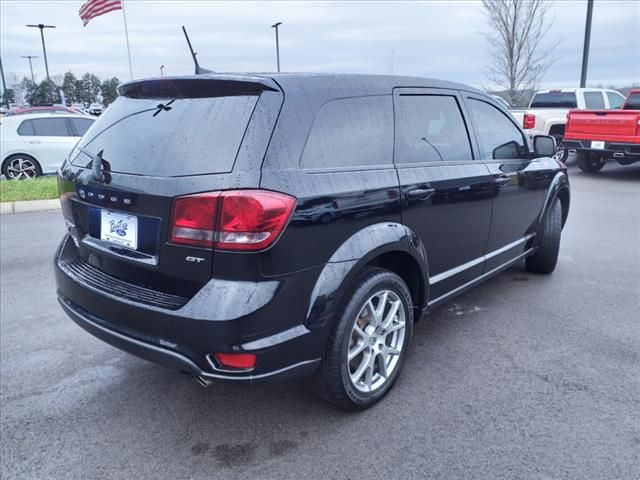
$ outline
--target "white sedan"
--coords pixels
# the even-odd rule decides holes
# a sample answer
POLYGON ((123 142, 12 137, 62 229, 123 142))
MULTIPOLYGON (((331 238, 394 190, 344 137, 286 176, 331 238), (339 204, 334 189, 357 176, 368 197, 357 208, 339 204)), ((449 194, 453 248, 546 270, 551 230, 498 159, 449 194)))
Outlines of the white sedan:
POLYGON ((7 179, 13 179, 34 178, 41 175, 55 172, 80 138, 91 126, 95 120, 84 115, 62 114, 26 114, 20 115, 3 117, 0 122, 0 139, 1 171, 7 179))

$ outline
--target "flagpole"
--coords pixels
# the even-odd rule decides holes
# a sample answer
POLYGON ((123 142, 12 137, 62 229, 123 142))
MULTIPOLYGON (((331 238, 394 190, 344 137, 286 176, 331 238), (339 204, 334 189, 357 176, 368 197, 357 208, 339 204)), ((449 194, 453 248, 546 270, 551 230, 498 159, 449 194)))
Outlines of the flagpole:
POLYGON ((130 80, 133 80, 132 67, 130 47, 129 40, 127 23, 125 7, 125 0, 121 0, 122 9, 124 22, 124 28, 125 32, 126 42, 128 57, 129 70, 130 76, 130 80))

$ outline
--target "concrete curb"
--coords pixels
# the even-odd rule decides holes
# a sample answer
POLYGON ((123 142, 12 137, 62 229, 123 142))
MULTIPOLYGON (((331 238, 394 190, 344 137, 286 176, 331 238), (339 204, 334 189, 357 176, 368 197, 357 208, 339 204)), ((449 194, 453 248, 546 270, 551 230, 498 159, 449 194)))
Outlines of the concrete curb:
POLYGON ((60 210, 60 199, 51 199, 49 200, 21 201, 13 202, 4 202, 0 203, 0 214, 4 215, 7 214, 32 212, 52 210, 60 210))

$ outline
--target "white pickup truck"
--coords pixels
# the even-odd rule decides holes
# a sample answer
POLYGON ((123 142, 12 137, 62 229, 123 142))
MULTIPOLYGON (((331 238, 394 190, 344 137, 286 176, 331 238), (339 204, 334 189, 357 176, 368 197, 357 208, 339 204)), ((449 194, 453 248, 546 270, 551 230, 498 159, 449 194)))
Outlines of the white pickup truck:
POLYGON ((537 91, 532 97, 529 108, 525 110, 511 110, 512 114, 530 136, 537 135, 552 135, 560 143, 564 135, 568 112, 573 109, 592 110, 620 109, 626 98, 615 90, 596 88, 572 88, 570 89, 554 89, 537 91))

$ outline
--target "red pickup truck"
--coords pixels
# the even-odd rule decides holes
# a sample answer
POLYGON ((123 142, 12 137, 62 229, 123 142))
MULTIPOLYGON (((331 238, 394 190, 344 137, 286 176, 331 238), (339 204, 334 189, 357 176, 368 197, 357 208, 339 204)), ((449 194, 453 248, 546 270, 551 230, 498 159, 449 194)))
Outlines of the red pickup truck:
POLYGON ((568 113, 567 122, 563 143, 566 153, 576 153, 579 169, 588 172, 599 172, 607 161, 612 158, 622 165, 628 165, 640 160, 640 90, 632 90, 620 110, 572 110, 568 113))

